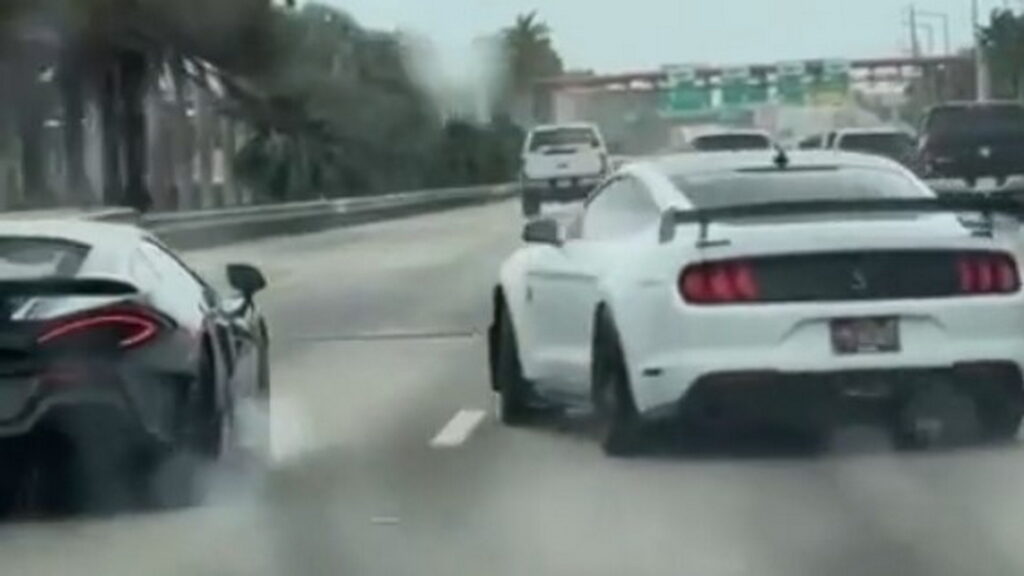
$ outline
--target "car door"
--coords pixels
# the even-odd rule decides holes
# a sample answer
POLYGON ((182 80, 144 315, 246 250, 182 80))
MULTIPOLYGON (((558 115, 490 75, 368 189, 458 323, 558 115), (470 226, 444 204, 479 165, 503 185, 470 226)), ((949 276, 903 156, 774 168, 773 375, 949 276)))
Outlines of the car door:
POLYGON ((606 274, 614 273, 616 266, 629 256, 629 240, 641 230, 647 228, 659 212, 645 185, 633 175, 622 175, 609 181, 591 196, 575 226, 571 227, 563 244, 538 254, 527 274, 528 312, 535 330, 535 363, 539 388, 550 393, 581 397, 588 395, 590 386, 590 363, 593 316, 601 297, 601 280, 606 274))

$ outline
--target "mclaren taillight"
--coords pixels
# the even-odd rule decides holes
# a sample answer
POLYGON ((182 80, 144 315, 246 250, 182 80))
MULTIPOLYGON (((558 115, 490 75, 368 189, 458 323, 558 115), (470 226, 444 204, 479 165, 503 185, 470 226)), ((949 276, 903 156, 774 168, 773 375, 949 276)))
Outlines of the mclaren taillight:
POLYGON ((960 293, 968 295, 999 294, 1007 294, 1016 293, 1020 288, 1020 280, 1017 264, 1011 256, 1005 254, 983 253, 972 253, 958 256, 957 265, 958 284, 960 293))
POLYGON ((112 347, 124 349, 140 346, 154 339, 160 332, 165 322, 147 311, 134 308, 119 308, 115 309, 93 311, 89 313, 58 320, 47 326, 36 340, 39 345, 48 346, 68 345, 74 347, 93 348, 97 346, 112 347))
POLYGON ((722 262, 692 265, 684 270, 679 279, 679 292, 685 301, 694 304, 725 304, 751 302, 756 302, 761 295, 755 269, 747 262, 722 262))

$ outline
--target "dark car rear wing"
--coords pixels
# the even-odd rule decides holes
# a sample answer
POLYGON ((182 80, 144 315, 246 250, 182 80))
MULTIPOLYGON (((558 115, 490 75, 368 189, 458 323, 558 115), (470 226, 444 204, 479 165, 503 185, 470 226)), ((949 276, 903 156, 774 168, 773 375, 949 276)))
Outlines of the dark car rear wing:
POLYGON ((1024 219, 1024 204, 1006 195, 973 193, 945 195, 933 198, 889 198, 848 200, 830 199, 784 202, 767 202, 705 209, 687 210, 671 209, 662 214, 659 236, 660 242, 667 243, 674 239, 676 226, 687 224, 698 224, 700 228, 698 239, 698 246, 708 246, 708 230, 711 223, 725 220, 760 217, 868 213, 946 213, 969 212, 978 213, 984 217, 984 226, 974 231, 977 234, 991 236, 993 215, 998 214, 1024 219))
POLYGON ((64 296, 125 296, 138 293, 138 288, 131 284, 122 280, 103 278, 58 278, 44 278, 5 280, 0 279, 0 298, 7 297, 41 297, 64 296))

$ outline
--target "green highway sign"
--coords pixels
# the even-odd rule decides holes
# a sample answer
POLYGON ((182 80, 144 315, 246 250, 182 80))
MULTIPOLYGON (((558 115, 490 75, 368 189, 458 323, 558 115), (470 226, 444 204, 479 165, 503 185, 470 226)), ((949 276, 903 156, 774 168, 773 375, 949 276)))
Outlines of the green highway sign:
POLYGON ((745 67, 725 68, 721 77, 721 105, 727 107, 748 106, 762 104, 768 101, 768 86, 759 80, 755 79, 749 68, 745 67))
POLYGON ((779 103, 791 105, 803 105, 807 98, 806 80, 807 74, 807 65, 801 62, 778 63, 777 68, 776 86, 777 94, 776 98, 779 103))
POLYGON ((727 68, 722 71, 721 78, 721 105, 728 107, 733 107, 745 105, 747 98, 747 88, 750 83, 750 78, 749 69, 745 68, 727 68))
POLYGON ((709 88, 698 75, 695 67, 682 66, 667 69, 670 87, 667 100, 664 105, 665 110, 670 113, 680 113, 697 112, 709 109, 711 105, 711 93, 709 88))

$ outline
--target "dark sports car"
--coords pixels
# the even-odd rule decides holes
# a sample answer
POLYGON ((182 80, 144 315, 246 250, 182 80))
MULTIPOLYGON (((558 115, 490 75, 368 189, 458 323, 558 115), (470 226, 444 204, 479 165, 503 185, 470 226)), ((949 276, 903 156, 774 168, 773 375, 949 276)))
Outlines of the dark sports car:
POLYGON ((250 398, 269 398, 268 329, 252 297, 267 285, 259 269, 245 265, 228 266, 228 278, 238 296, 223 298, 151 234, 134 227, 100 223, 58 221, 0 223, 0 451, 0 505, 8 509, 39 490, 39 469, 45 469, 44 479, 62 484, 57 492, 89 498, 118 489, 152 498, 192 498, 199 463, 222 458, 231 448, 236 409, 250 398))

